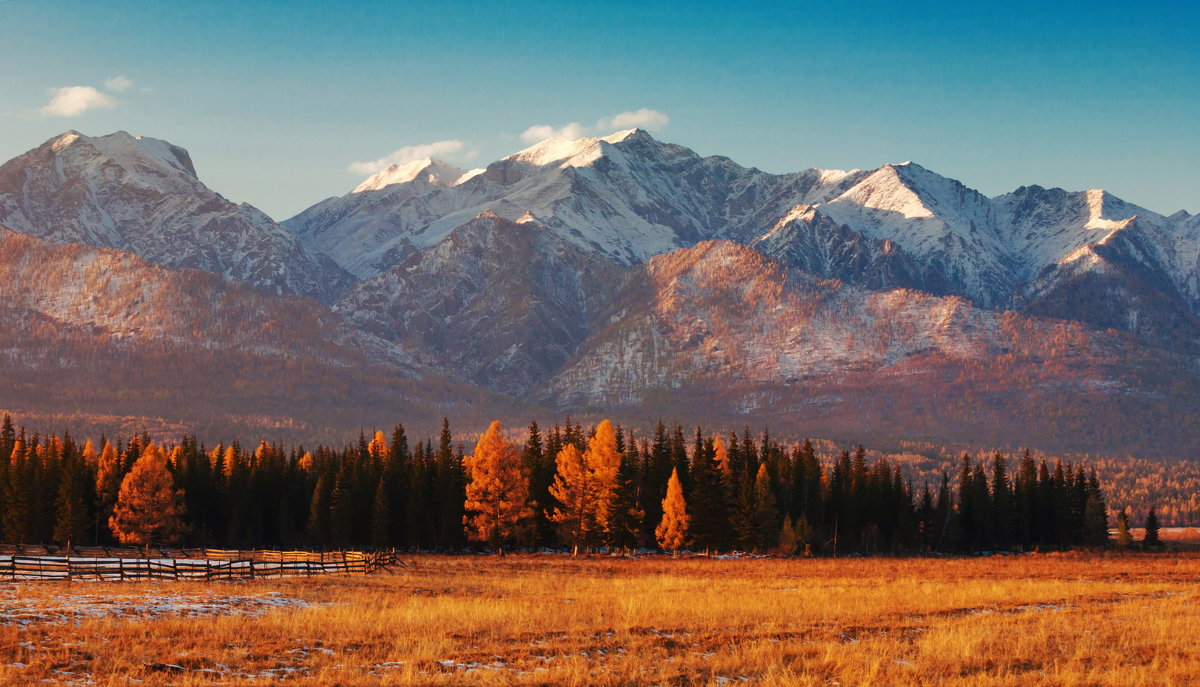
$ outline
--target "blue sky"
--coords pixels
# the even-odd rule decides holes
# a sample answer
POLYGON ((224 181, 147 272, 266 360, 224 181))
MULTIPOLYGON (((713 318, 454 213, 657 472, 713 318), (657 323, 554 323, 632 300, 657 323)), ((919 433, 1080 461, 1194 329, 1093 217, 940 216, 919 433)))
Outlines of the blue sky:
POLYGON ((641 111, 656 137, 775 173, 808 168, 867 168, 910 159, 992 196, 1028 183, 1076 189, 1099 187, 1157 211, 1200 210, 1200 3, 1190 1, 1134 3, 786 2, 678 2, 224 2, 0 0, 0 160, 6 160, 69 128, 94 136, 121 129, 188 147, 204 182, 233 200, 251 202, 280 220, 359 183, 368 164, 401 149, 438 143, 443 157, 464 167, 479 166, 529 145, 521 135, 536 126, 604 134, 618 114, 641 111))

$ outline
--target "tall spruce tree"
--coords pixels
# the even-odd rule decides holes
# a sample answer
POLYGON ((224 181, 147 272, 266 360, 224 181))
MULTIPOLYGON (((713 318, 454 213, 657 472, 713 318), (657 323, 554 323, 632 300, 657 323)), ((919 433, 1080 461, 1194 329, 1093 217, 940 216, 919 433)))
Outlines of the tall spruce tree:
POLYGON ((616 488, 608 508, 606 523, 606 544, 613 549, 631 549, 638 546, 644 513, 639 506, 640 498, 639 487, 640 467, 636 450, 627 450, 621 454, 621 461, 616 477, 616 488))
POLYGON ((1160 529, 1159 520, 1155 508, 1151 507, 1148 512, 1144 524, 1144 534, 1142 542, 1143 546, 1156 548, 1162 546, 1162 541, 1160 537, 1160 529))

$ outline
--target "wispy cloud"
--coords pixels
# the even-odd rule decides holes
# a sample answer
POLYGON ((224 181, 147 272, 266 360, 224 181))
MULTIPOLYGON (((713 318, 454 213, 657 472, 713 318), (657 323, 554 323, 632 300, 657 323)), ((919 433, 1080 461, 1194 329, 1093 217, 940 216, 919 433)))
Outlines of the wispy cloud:
POLYGON ((468 159, 473 156, 473 151, 464 151, 467 144, 459 140, 444 140, 431 143, 402 147, 383 157, 372 161, 360 161, 351 163, 347 168, 350 172, 362 175, 374 174, 396 164, 404 164, 425 158, 438 157, 460 157, 468 159))
POLYGON ((602 119, 598 124, 598 128, 609 128, 620 130, 637 127, 649 130, 655 130, 665 128, 670 122, 669 116, 662 112, 647 108, 641 108, 637 110, 619 113, 606 121, 602 119))
POLYGON ((113 97, 90 86, 70 86, 50 90, 51 98, 48 104, 39 109, 39 114, 45 117, 70 117, 77 116, 90 109, 111 109, 118 103, 113 97))
POLYGON ((667 126, 670 121, 669 116, 662 112, 647 108, 641 108, 637 110, 623 112, 607 117, 602 117, 592 126, 587 126, 575 121, 557 128, 546 124, 534 125, 525 130, 519 137, 527 143, 534 143, 551 138, 574 139, 593 134, 603 134, 618 130, 638 127, 649 130, 658 130, 667 126))
POLYGON ((123 75, 117 75, 117 76, 110 78, 105 81, 105 86, 109 91, 118 92, 122 92, 128 89, 134 85, 134 82, 123 75))

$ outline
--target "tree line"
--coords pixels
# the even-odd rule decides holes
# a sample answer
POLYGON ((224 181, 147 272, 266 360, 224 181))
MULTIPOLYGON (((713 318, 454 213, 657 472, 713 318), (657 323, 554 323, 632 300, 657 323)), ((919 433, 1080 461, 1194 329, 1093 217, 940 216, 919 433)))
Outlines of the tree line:
POLYGON ((521 444, 510 440, 495 422, 470 449, 454 439, 447 419, 436 439, 411 440, 402 424, 345 446, 289 447, 263 441, 249 449, 235 442, 208 447, 190 435, 171 445, 158 446, 145 434, 80 442, 70 436, 28 434, 5 417, 0 430, 0 541, 8 543, 140 544, 161 543, 250 548, 393 548, 446 551, 481 545, 494 549, 549 547, 577 550, 650 548, 818 554, 944 552, 1051 549, 1104 545, 1108 539, 1107 507, 1097 474, 1078 466, 996 454, 985 460, 964 454, 957 473, 918 487, 906 479, 900 467, 884 459, 869 461, 862 445, 823 460, 808 440, 785 446, 766 430, 754 437, 748 429, 723 435, 659 423, 652 435, 639 437, 606 420, 588 429, 569 419, 546 430, 532 421, 521 444))

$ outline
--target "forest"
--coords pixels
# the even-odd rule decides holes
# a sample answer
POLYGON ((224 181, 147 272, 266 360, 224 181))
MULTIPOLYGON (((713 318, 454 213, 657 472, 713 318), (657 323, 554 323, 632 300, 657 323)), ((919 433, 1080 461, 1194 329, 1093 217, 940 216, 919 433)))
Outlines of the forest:
POLYGON ((767 430, 755 437, 748 429, 724 434, 660 423, 650 436, 638 436, 606 420, 586 429, 569 418, 546 429, 531 421, 522 441, 513 441, 497 421, 471 447, 455 441, 448 418, 436 438, 412 439, 400 423, 390 432, 360 433, 357 442, 342 447, 269 444, 206 446, 190 434, 173 444, 157 445, 145 434, 80 441, 73 436, 29 433, 6 416, 0 429, 0 541, 9 544, 175 544, 237 548, 376 548, 452 552, 466 549, 673 550, 819 555, 1051 550, 1104 546, 1108 541, 1108 510, 1098 475, 1077 465, 1035 460, 1028 451, 1019 456, 962 456, 957 471, 917 486, 887 459, 870 460, 861 445, 821 458, 810 440, 784 445, 767 430))

